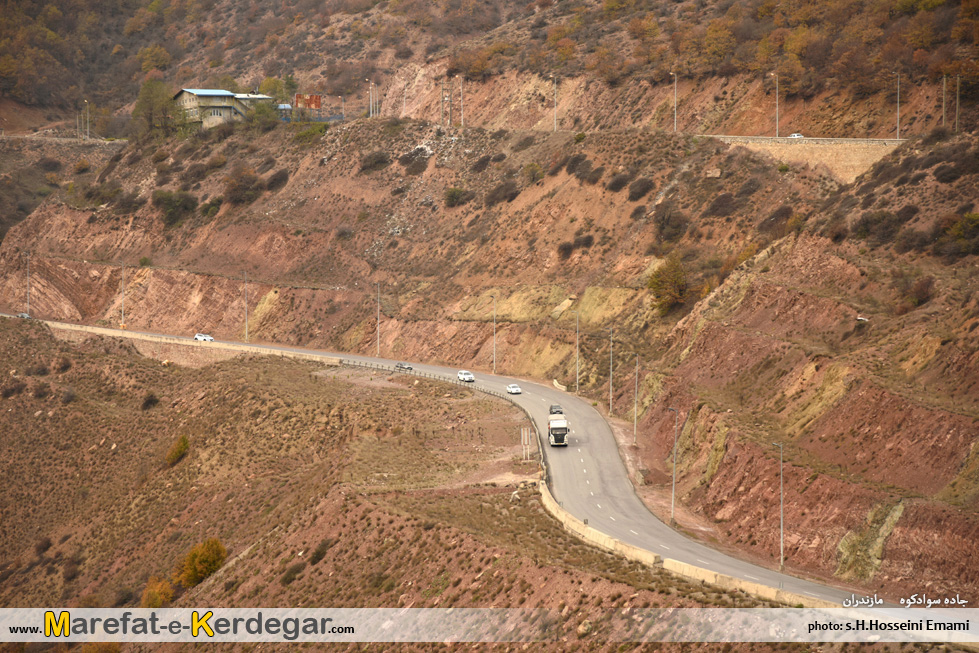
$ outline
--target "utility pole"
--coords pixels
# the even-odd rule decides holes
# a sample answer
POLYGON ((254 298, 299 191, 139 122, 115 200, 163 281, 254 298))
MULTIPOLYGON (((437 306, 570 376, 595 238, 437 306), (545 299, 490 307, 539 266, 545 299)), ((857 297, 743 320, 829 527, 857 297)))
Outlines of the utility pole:
POLYGON ((576 395, 578 394, 580 387, 580 374, 579 370, 580 346, 579 347, 580 336, 579 319, 580 315, 578 311, 574 311, 576 318, 576 395))
POLYGON ((90 105, 88 101, 89 100, 85 100, 86 116, 86 140, 90 139, 90 105))
POLYGON ((780 137, 779 136, 779 78, 777 73, 770 73, 775 77, 776 83, 776 138, 780 137))
POLYGON ((406 105, 407 87, 408 85, 406 81, 404 85, 403 103, 402 116, 404 116, 406 112, 406 105))
POLYGON ((960 75, 956 74, 956 98, 955 121, 955 132, 958 133, 959 129, 959 107, 960 85, 960 75))
POLYGON ((244 300, 245 322, 245 342, 248 343, 248 311, 247 274, 247 270, 244 273, 244 300))
POLYGON ((557 94, 556 77, 551 73, 552 82, 553 80, 554 104, 554 112, 553 131, 556 132, 557 130, 557 94))
POLYGON ((897 116, 896 135, 896 139, 899 140, 900 138, 900 72, 895 72, 897 79, 897 116))
POLYGON ((344 98, 342 95, 337 97, 342 100, 341 101, 341 117, 342 121, 345 121, 345 103, 344 98))
POLYGON ((126 328, 125 313, 125 267, 124 262, 120 261, 121 269, 121 281, 122 283, 121 288, 122 292, 121 307, 121 323, 120 327, 124 329, 126 328))
POLYGON ((440 79, 440 126, 444 127, 444 102, 445 98, 444 87, 444 79, 440 79))
POLYGON ((452 114, 453 110, 452 93, 452 89, 451 80, 449 80, 449 84, 448 86, 449 90, 448 97, 448 127, 451 128, 453 124, 452 114))
POLYGON ((379 357, 380 335, 380 285, 378 280, 377 285, 377 323, 376 327, 377 347, 377 357, 379 357))
POLYGON ((613 388, 612 390, 613 380, 612 376, 613 370, 613 345, 612 334, 613 330, 612 327, 609 327, 610 333, 610 364, 609 387, 609 417, 613 416, 612 415, 612 404, 613 388))
POLYGON ((30 254, 29 250, 26 254, 27 260, 27 314, 30 315, 30 254))
POLYGON ((496 297, 494 296, 492 297, 493 301, 493 374, 496 375, 496 297))
POLYGON ((783 443, 771 443, 780 448, 780 559, 779 572, 784 571, 784 497, 783 474, 783 443))
POLYGON ((461 127, 464 131, 464 106, 463 83, 463 79, 461 75, 458 75, 460 83, 460 115, 461 127))
POLYGON ((669 75, 673 76, 674 82, 674 133, 678 132, 677 131, 677 74, 671 71, 669 75))
POLYGON ((944 128, 946 125, 946 89, 947 75, 943 75, 942 82, 942 127, 944 128))
POLYGON ((674 437, 672 471, 672 483, 671 506, 671 516, 670 525, 671 527, 675 525, 675 500, 676 478, 676 467, 678 430, 678 410, 672 407, 667 410, 674 412, 675 419, 674 432, 674 437))
POLYGON ((634 447, 637 443, 637 426, 638 404, 638 389, 639 367, 639 357, 637 352, 636 357, 636 371, 635 380, 634 403, 634 447))

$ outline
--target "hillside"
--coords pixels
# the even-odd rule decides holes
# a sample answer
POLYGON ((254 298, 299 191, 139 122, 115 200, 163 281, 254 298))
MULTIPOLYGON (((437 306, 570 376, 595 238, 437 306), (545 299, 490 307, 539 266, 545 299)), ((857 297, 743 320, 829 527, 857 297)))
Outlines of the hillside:
POLYGON ((546 650, 563 650, 571 641, 585 650, 604 650, 614 610, 669 606, 758 606, 745 595, 715 592, 601 552, 575 540, 544 512, 533 486, 538 464, 520 462, 519 429, 525 418, 513 405, 454 386, 411 377, 375 377, 370 372, 258 357, 179 365, 142 357, 122 340, 82 336, 78 342, 59 341, 44 327, 19 320, 0 319, 0 352, 11 369, 0 387, 8 435, 3 444, 3 557, 0 561, 0 601, 5 607, 186 605, 380 607, 544 607, 554 610, 546 650), (224 565, 197 585, 178 582, 180 563, 192 545, 216 537, 227 551, 224 565), (181 457, 172 454, 181 434, 190 442, 181 457))
POLYGON ((684 418, 678 469, 682 503, 692 511, 690 529, 763 562, 777 560, 777 483, 777 441, 785 445, 787 563, 800 573, 841 577, 890 594, 914 589, 924 573, 937 591, 965 592, 979 583, 966 561, 975 557, 978 494, 973 433, 977 372, 975 246, 976 139, 936 130, 899 148, 851 185, 842 186, 823 171, 788 165, 707 138, 631 131, 564 133, 469 129, 449 132, 425 122, 375 119, 330 126, 239 126, 185 139, 132 142, 96 174, 60 188, 4 239, 0 252, 5 311, 21 310, 26 269, 19 251, 32 250, 32 310, 36 315, 101 324, 119 323, 121 261, 126 262, 126 321, 129 328, 187 334, 203 329, 227 340, 244 338, 244 273, 249 277, 249 336, 254 339, 373 354, 379 282, 382 356, 487 369, 491 364, 495 296, 498 368, 502 373, 574 384, 576 316, 581 326, 581 390, 601 403, 608 392, 609 326, 614 340, 614 415, 632 416, 635 355, 642 363, 637 468, 641 490, 655 507, 669 472, 673 406, 684 418), (921 546, 938 537, 943 547, 921 546))
POLYGON ((72 130, 77 111, 93 114, 96 134, 121 136, 132 130, 126 120, 144 81, 163 80, 169 88, 217 86, 231 90, 260 88, 286 102, 295 91, 322 94, 331 111, 338 114, 343 95, 353 115, 367 105, 367 78, 379 85, 382 115, 433 121, 439 112, 441 82, 466 80, 471 123, 488 129, 546 127, 553 98, 550 76, 559 82, 558 116, 562 129, 668 127, 672 120, 672 71, 678 75, 680 129, 687 132, 747 134, 772 133, 776 72, 787 130, 822 136, 879 137, 893 134, 897 73, 903 78, 902 114, 909 133, 922 134, 943 122, 942 79, 952 80, 945 99, 948 120, 961 81, 961 124, 968 129, 976 124, 978 11, 973 0, 907 0, 897 3, 786 1, 656 3, 649 0, 542 0, 528 4, 493 0, 445 3, 287 0, 272 4, 223 0, 146 0, 128 3, 83 0, 62 8, 35 2, 11 3, 0 26, 0 93, 20 102, 57 109, 72 130))

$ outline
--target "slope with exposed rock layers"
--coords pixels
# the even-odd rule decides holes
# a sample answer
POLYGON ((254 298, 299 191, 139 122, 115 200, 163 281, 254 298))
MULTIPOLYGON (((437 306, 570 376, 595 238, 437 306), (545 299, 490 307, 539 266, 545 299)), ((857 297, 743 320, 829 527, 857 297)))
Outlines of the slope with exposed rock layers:
POLYGON ((581 391, 599 397, 608 392, 608 326, 614 329, 616 415, 631 415, 634 355, 642 359, 639 458, 653 482, 668 468, 674 406, 685 419, 679 450, 681 500, 706 520, 716 541, 770 564, 778 557, 778 452, 772 441, 785 444, 787 564, 800 572, 845 578, 890 593, 923 588, 968 594, 979 586, 974 570, 977 487, 974 421, 978 310, 969 240, 977 175, 968 165, 975 138, 942 134, 900 148, 853 185, 841 188, 826 173, 779 163, 709 139, 640 132, 571 134, 471 130, 447 132, 427 123, 369 119, 330 127, 321 135, 296 125, 261 134, 244 127, 164 143, 133 143, 86 190, 56 194, 10 232, 0 248, 0 286, 7 310, 17 309, 25 272, 19 250, 31 249, 36 315, 112 324, 120 313, 120 260, 145 264, 126 273, 126 321, 130 328, 182 333, 206 330, 221 338, 243 338, 243 273, 249 273, 250 338, 372 353, 379 282, 382 356, 488 368, 492 360, 494 296, 496 301, 498 371, 574 383, 576 310, 581 321, 581 391), (648 286, 650 275, 674 252, 686 274, 687 301, 677 308, 664 305, 648 286), (159 191, 188 194, 190 208, 151 199, 159 191))

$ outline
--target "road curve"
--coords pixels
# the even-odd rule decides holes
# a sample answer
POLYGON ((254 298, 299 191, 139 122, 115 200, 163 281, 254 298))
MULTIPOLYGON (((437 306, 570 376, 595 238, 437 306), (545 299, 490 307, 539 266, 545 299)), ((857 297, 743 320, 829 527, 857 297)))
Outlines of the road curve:
MULTIPOLYGON (((549 447, 543 435, 540 443, 548 467, 551 492, 564 509, 593 528, 619 540, 657 554, 704 569, 769 587, 839 604, 852 595, 850 591, 802 579, 753 564, 715 550, 672 529, 651 513, 638 497, 629 479, 609 424, 587 401, 549 386, 518 379, 475 372, 474 389, 505 393, 506 384, 517 382, 524 393, 509 397, 532 417, 540 433, 545 434, 549 405, 561 404, 570 422, 571 429, 568 447, 549 447)), ((341 359, 346 362, 385 366, 393 372, 394 361, 373 357, 274 345, 221 341, 225 345, 245 345, 251 350, 259 349, 272 354, 287 352, 341 359)), ((413 364, 414 370, 455 381, 457 369, 425 364, 413 364)), ((157 336, 185 340, 198 346, 207 347, 209 343, 195 343, 192 337, 108 329, 100 329, 121 337, 157 336)))

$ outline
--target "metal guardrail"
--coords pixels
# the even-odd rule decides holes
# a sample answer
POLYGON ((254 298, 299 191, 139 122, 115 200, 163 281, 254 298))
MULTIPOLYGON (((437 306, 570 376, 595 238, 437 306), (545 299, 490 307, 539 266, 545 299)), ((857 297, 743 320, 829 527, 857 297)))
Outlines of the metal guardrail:
POLYGON ((531 423, 538 440, 539 463, 542 473, 542 481, 550 487, 550 477, 544 454, 544 450, 541 432, 536 422, 525 407, 516 402, 512 395, 481 387, 471 382, 464 382, 450 376, 410 369, 410 370, 395 369, 394 366, 362 361, 340 358, 340 364, 349 366, 375 370, 395 374, 402 374, 431 379, 463 387, 505 400, 522 411, 531 423))

